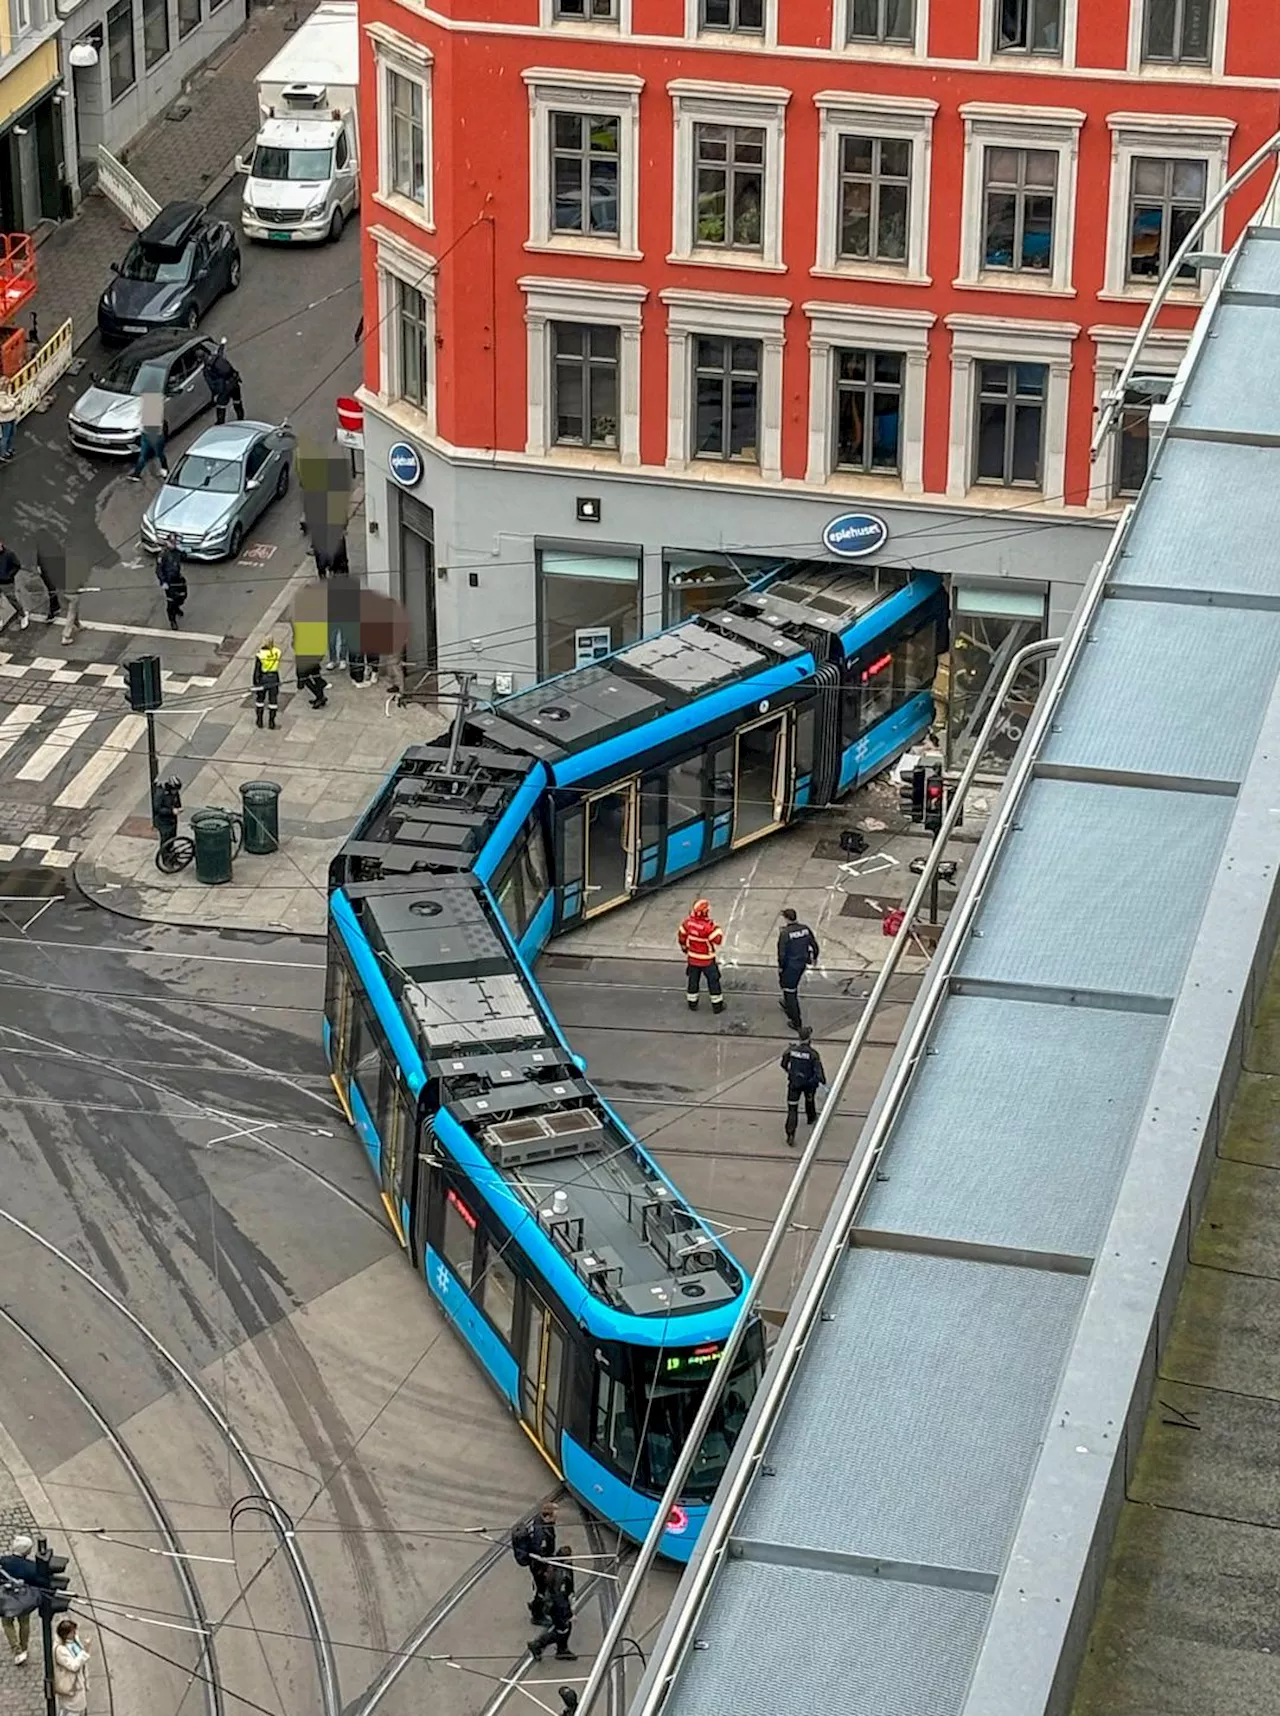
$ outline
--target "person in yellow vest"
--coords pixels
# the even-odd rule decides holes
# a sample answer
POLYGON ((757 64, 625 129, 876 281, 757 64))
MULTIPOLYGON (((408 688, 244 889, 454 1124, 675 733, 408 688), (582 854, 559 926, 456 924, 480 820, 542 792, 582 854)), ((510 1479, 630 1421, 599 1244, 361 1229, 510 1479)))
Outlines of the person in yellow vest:
POLYGON ((282 652, 270 636, 256 654, 253 672, 256 718, 257 728, 263 727, 264 708, 269 712, 269 728, 276 729, 277 719, 282 652))

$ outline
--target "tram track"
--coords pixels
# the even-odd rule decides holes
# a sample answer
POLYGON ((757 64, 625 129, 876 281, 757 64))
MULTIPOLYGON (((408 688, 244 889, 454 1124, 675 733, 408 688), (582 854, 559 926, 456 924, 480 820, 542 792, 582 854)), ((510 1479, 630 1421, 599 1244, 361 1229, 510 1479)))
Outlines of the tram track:
POLYGON ((257 1460, 200 1382, 142 1319, 121 1299, 74 1258, 5 1207, 0 1207, 0 1220, 58 1262, 125 1320, 166 1368, 184 1384, 254 1487, 254 1497, 276 1531, 279 1549, 289 1565, 306 1620, 307 1634, 313 1644, 323 1716, 343 1716, 334 1646, 312 1574, 298 1544, 295 1524, 274 1494, 257 1460))
POLYGON ((182 1552, 180 1541, 170 1513, 143 1466, 91 1396, 55 1355, 6 1308, 0 1305, 0 1321, 42 1359, 81 1406, 116 1455, 136 1487, 155 1526, 179 1584, 188 1617, 200 1639, 200 1649, 193 1677, 202 1681, 205 1716, 225 1716, 225 1701, 218 1667, 214 1632, 200 1589, 182 1552))

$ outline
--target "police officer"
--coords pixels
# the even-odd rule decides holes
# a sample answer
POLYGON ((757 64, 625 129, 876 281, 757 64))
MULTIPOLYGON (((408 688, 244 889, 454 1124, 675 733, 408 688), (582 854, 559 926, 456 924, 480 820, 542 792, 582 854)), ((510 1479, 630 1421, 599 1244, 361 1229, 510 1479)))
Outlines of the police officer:
POLYGON ((177 537, 169 533, 159 555, 156 566, 156 576, 164 595, 166 606, 166 616, 171 629, 178 629, 188 597, 188 586, 182 568, 182 559, 177 537))
POLYGON ((241 375, 231 363, 226 351, 227 342, 224 336, 220 341, 216 351, 204 364, 204 376, 215 406, 215 418, 218 425, 225 425, 228 407, 233 406, 237 420, 244 421, 245 411, 243 403, 241 375))
POLYGON ((785 1134, 788 1146, 794 1146, 798 1122, 799 1103, 803 1095, 807 1124, 813 1125, 817 1118, 816 1092, 827 1080, 819 1052, 811 1045, 812 1029, 802 1025, 797 1032, 797 1041, 784 1052, 779 1063, 787 1076, 787 1088, 785 1134))
POLYGON ((788 906, 781 914, 783 921, 777 940, 778 973, 781 992, 780 1003, 793 1030, 800 1031, 802 1022, 798 994, 800 983, 809 966, 816 965, 819 955, 819 946, 810 928, 797 920, 796 911, 788 906))
POLYGON ((556 1646, 556 1659, 566 1661, 576 1660, 576 1654, 569 1648, 573 1621, 574 1572, 571 1562, 571 1547, 564 1543, 557 1550, 550 1564, 547 1591, 549 1618, 543 1631, 527 1644, 534 1661, 540 1661, 547 1645, 554 1642, 556 1646))
POLYGON ((528 1605, 531 1618, 537 1624, 545 1623, 549 1614, 549 1582, 551 1558, 555 1555, 557 1542, 556 1524, 558 1511, 555 1501, 546 1500, 535 1515, 516 1526, 512 1533, 511 1544, 513 1556, 517 1563, 530 1571, 533 1587, 533 1596, 528 1605))

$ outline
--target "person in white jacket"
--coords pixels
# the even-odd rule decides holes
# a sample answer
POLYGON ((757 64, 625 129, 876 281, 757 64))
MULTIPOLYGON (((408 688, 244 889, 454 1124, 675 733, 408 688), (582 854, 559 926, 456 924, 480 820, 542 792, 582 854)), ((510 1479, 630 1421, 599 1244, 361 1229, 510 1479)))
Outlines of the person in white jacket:
POLYGON ((21 413, 17 395, 8 388, 0 384, 0 459, 7 461, 13 458, 16 427, 21 413))
POLYGON ((87 1706, 89 1652, 79 1639, 76 1621, 67 1615, 58 1621, 56 1629, 57 1639, 53 1652, 53 1684, 58 1716, 83 1716, 87 1706))

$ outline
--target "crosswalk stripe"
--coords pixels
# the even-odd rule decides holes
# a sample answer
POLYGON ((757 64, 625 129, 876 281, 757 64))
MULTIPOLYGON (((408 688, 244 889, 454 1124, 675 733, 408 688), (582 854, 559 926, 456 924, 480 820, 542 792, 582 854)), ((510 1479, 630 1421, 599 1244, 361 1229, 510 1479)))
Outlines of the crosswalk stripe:
POLYGON ((96 753, 80 769, 67 786, 54 800, 55 806, 62 808, 85 808, 98 789, 131 752, 146 728, 145 715, 129 714, 122 718, 105 738, 96 753))
POLYGON ((44 711, 44 706, 37 704, 19 704, 0 721, 0 757, 6 754, 19 740, 27 729, 36 723, 44 711))
POLYGON ((43 781, 63 761, 74 746, 100 716, 98 711, 75 710, 58 722, 51 735, 16 772, 15 778, 20 780, 43 781))

